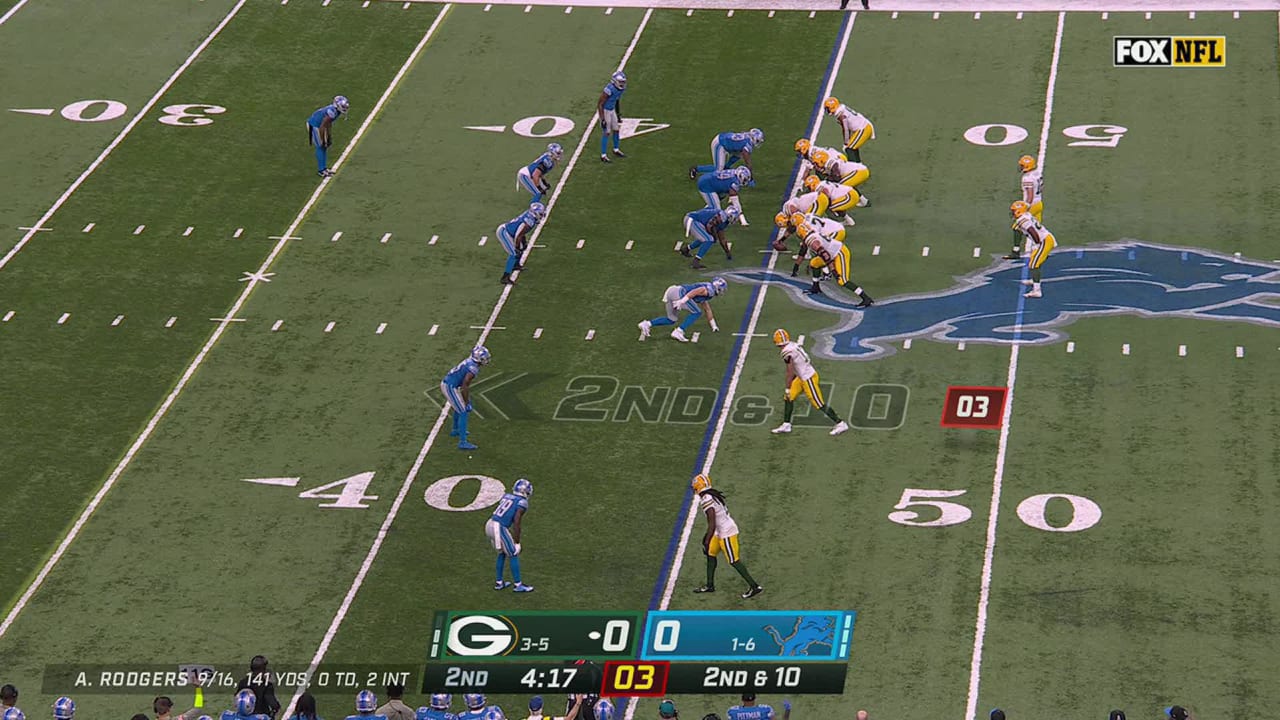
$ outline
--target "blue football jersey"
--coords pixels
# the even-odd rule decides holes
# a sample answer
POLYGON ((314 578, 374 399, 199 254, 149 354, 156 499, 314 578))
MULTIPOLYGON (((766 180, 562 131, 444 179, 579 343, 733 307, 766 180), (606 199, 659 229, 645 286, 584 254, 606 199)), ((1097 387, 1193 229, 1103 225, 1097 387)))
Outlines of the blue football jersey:
POLYGON ((753 143, 750 137, 747 133, 735 132, 725 132, 718 135, 720 147, 732 153, 751 152, 754 148, 753 143))
POLYGON ((468 357, 453 367, 446 375, 443 382, 450 387, 456 388, 461 387, 467 375, 478 376, 481 366, 469 357, 468 357))
POLYGON ((706 293, 706 297, 697 297, 693 300, 697 302, 707 302, 715 296, 715 292, 710 282, 699 282, 680 286, 683 295, 687 295, 697 289, 702 288, 706 293))
POLYGON ((732 169, 726 169, 700 175, 697 181, 698 191, 722 194, 732 192, 736 193, 740 191, 740 181, 737 171, 732 169))
POLYGON ((233 710, 222 711, 221 716, 220 715, 221 720, 270 720, 269 716, 262 714, 241 715, 233 710))
MULTIPOLYGON (((511 527, 515 520, 516 512, 522 509, 528 511, 528 499, 511 493, 505 493, 492 514, 491 519, 495 520, 502 526, 507 528, 511 527)), ((463 720, 460 714, 459 720, 463 720)))
POLYGON ((376 714, 357 714, 346 716, 345 720, 387 720, 386 715, 376 714))
POLYGON ((773 720, 774 716, 774 712, 772 707, 768 705, 754 705, 750 706, 733 706, 728 709, 727 714, 728 720, 773 720))
POLYGON ((503 226, 508 234, 513 238, 519 239, 522 232, 533 229, 537 224, 537 219, 531 212, 527 211, 509 221, 503 226))
POLYGON ((555 165, 555 161, 549 153, 544 153, 533 162, 527 166, 527 170, 531 174, 536 170, 541 170, 544 175, 554 169, 555 165))
POLYGON ((712 232, 722 231, 728 227, 730 223, 723 211, 711 207, 707 207, 700 210, 689 213, 689 217, 696 223, 708 228, 712 232))
POLYGON ((620 89, 611 82, 604 87, 603 92, 605 99, 603 106, 605 110, 612 110, 616 109, 618 103, 625 89, 620 89))
POLYGON ((324 119, 327 117, 335 121, 340 118, 342 114, 335 105, 331 104, 313 111, 307 123, 314 127, 320 127, 324 119))
POLYGON ((457 720, 457 716, 449 711, 430 708, 419 708, 415 715, 415 720, 457 720))

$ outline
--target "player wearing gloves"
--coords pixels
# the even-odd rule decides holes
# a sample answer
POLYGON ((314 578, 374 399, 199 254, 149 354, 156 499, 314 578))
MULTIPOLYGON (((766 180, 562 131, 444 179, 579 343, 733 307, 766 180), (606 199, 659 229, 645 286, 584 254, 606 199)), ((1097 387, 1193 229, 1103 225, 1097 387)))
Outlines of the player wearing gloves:
POLYGON ((713 332, 718 332, 719 328, 711 309, 710 300, 723 294, 727 289, 727 283, 722 277, 715 277, 711 281, 684 285, 673 285, 668 287, 662 298, 666 308, 666 315, 642 321, 638 324, 641 342, 650 336, 652 327, 675 324, 680 311, 685 310, 688 314, 670 336, 680 342, 690 342, 685 333, 704 313, 713 332))

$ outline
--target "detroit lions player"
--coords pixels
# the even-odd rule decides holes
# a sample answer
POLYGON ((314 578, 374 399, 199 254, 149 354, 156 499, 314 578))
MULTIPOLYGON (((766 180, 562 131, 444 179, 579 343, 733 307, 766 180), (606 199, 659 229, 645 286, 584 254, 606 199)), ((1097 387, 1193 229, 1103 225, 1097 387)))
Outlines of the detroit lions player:
POLYGON ((680 253, 686 257, 694 257, 690 266, 694 269, 701 269, 705 267, 701 261, 710 248, 718 242, 725 251, 726 260, 733 260, 723 232, 740 216, 738 207, 732 205, 723 210, 708 207, 689 213, 685 216, 686 237, 692 235, 694 239, 688 245, 680 247, 680 253))
MULTIPOLYGON (((521 550, 520 540, 522 532, 522 520, 529 507, 529 498, 534 490, 532 484, 529 480, 521 478, 514 483, 511 492, 504 494, 486 524, 486 534, 497 553, 495 590, 502 590, 508 587, 512 587, 512 583, 504 581, 503 577, 505 564, 509 558, 515 593, 532 592, 534 588, 522 582, 519 554, 521 550)), ((465 720, 460 715, 458 720, 465 720)))
POLYGON ((456 720, 456 716, 451 711, 452 698, 450 694, 439 693, 430 695, 429 706, 418 707, 415 713, 415 720, 456 720))
POLYGON ((727 289, 727 281, 717 276, 710 281, 683 285, 672 285, 667 288, 662 298, 666 309, 666 315, 642 321, 638 324, 641 333, 640 340, 645 340, 649 337, 654 326, 662 326, 675 324, 679 311, 684 310, 689 313, 671 334, 672 338, 680 342, 690 342, 684 332, 705 313, 713 332, 719 332, 709 301, 723 294, 727 289))
POLYGON ((349 101, 345 96, 339 95, 334 98, 332 103, 316 110, 309 117, 307 121, 309 144, 314 146, 318 169, 318 176, 323 177, 330 177, 335 173, 327 167, 327 150, 332 143, 331 128, 333 123, 347 113, 349 109, 349 101))
POLYGON ((611 162, 608 156, 608 141, 612 136, 613 154, 618 157, 627 157, 620 149, 620 99, 627 87, 627 78, 625 73, 619 70, 612 75, 609 83, 605 85, 597 103, 597 113, 600 120, 603 133, 601 141, 601 160, 606 163, 611 162))
POLYGON ((356 714, 346 716, 346 720, 387 720, 386 716, 375 714, 378 705, 376 695, 370 690, 361 690, 357 695, 355 703, 356 714))
POLYGON ((76 704, 72 698, 66 696, 62 696, 57 699, 53 705, 53 716, 55 720, 73 720, 76 709, 76 704))
POLYGON ((500 243, 508 255, 504 271, 500 279, 501 284, 514 284, 514 280, 510 277, 513 272, 524 268, 519 261, 526 248, 525 236, 545 217, 546 208, 541 202, 533 202, 526 211, 497 228, 496 235, 500 243))
POLYGON ((550 190, 550 185, 547 177, 563 156, 563 147, 557 143, 549 143, 545 151, 532 163, 520 169, 517 174, 517 188, 523 188, 532 194, 532 202, 540 202, 544 194, 550 190))
POLYGON ((25 720, 25 715, 23 711, 16 707, 7 707, 0 716, 0 720, 25 720))
POLYGON ((699 173, 710 172, 729 168, 740 161, 749 169, 753 169, 751 163, 752 152, 764 142, 764 132, 757 127, 745 132, 722 132, 712 138, 711 145, 712 164, 694 166, 689 169, 690 178, 696 178, 699 173))
MULTIPOLYGON (((756 703, 756 695, 752 693, 743 693, 741 697, 741 704, 730 707, 727 711, 727 720, 774 720, 775 716, 773 708, 769 705, 761 705, 756 703)), ((789 701, 784 700, 783 704, 784 710, 783 720, 789 720, 791 706, 789 701)))
POLYGON ((236 693, 234 710, 222 711, 220 720, 270 720, 268 715, 254 713, 257 701, 256 695, 252 690, 243 689, 236 693))
POLYGON ((468 693, 463 696, 467 709, 456 716, 458 720, 504 720, 505 716, 500 707, 488 705, 486 695, 479 693, 468 693))
POLYGON ((441 390, 451 408, 453 414, 451 437, 459 437, 459 450, 476 450, 477 446, 468 441, 468 429, 469 413, 472 408, 470 401, 470 385, 479 372, 481 366, 489 364, 491 358, 489 350, 483 346, 476 346, 467 357, 452 368, 441 381, 441 390))
MULTIPOLYGON (((736 206, 741 213, 741 205, 739 194, 742 188, 754 186, 754 181, 750 170, 745 167, 714 171, 699 175, 696 181, 696 187, 707 205, 718 209, 722 208, 721 195, 726 196, 726 201, 731 205, 736 206)), ((739 214, 739 220, 744 227, 749 224, 744 215, 739 214)))

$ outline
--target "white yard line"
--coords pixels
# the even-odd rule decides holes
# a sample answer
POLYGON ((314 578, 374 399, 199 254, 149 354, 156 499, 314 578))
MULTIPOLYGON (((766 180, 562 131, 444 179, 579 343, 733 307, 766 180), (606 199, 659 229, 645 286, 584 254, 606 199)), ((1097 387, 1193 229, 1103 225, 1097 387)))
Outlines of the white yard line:
POLYGON ((2 25, 6 22, 24 6, 29 0, 20 0, 2 16, 0 16, 0 25, 2 25))
MULTIPOLYGON (((141 432, 35 577, 0 624, 0 639, 4 636, 78 535, 173 404, 226 330, 232 323, 252 292, 267 274, 269 268, 286 246, 288 240, 280 239, 254 275, 196 356, 184 372, 175 386, 146 424, 141 432)), ((397 73, 354 135, 333 167, 335 171, 339 170, 432 36, 453 5, 446 4, 397 73)), ((282 237, 291 237, 308 214, 332 178, 323 178, 282 237)), ((234 9, 219 27, 223 26, 234 14, 234 9)), ((236 9, 245 3, 241 0, 236 9)), ((216 30, 206 41, 216 35, 216 30)))
MULTIPOLYGON (((921 12, 1017 12, 1020 20, 1023 12, 1074 11, 1090 12, 1151 11, 1160 12, 1215 11, 1276 11, 1275 0, 1194 0, 1189 3, 1176 0, 874 0, 872 12, 890 11, 921 12)), ((840 12, 835 0, 573 0, 572 5, 577 8, 659 8, 684 10, 785 11, 815 11, 840 12)), ((457 0, 457 4, 483 4, 486 12, 496 5, 539 6, 563 7, 570 4, 567 0, 457 0)), ((412 2, 433 2, 437 0, 408 0, 412 2)))
MULTIPOLYGON (((979 691, 983 649, 987 622, 993 564, 1004 471, 1007 458, 1009 435, 1020 349, 1019 344, 1012 344, 1010 351, 1006 383, 1008 390, 1003 412, 989 508, 979 596, 975 625, 965 719, 975 720, 979 691)), ((1037 160, 1037 167, 1043 169, 1047 143, 1050 128, 1065 18, 1065 12, 1060 12, 1058 16, 1046 93, 1037 160)), ((1015 334, 1021 321, 1020 317, 1015 328, 1015 334)))
MULTIPOLYGON (((308 672, 314 673, 324 658, 372 567, 399 511, 419 473, 447 418, 449 409, 445 403, 406 476, 368 551, 329 625, 311 661, 308 672)), ((580 140, 546 204, 546 217, 531 233, 522 261, 526 261, 533 249, 542 229, 546 225, 571 173, 587 144, 592 138, 596 127, 594 121, 587 121, 580 140)), ((500 295, 476 342, 482 345, 496 325, 497 319, 516 285, 504 285, 500 295)), ((651 17, 653 10, 646 10, 617 68, 624 69, 651 17)), ((290 715, 305 688, 299 688, 285 710, 284 716, 290 715)))
MULTIPOLYGON (((240 10, 247 0, 239 0, 222 20, 169 77, 112 141, 88 167, 62 194, 35 224, 36 228, 44 227, 54 214, 119 145, 150 111, 175 82, 221 32, 240 10)), ((0 269, 4 268, 12 259, 35 236, 37 231, 33 229, 27 231, 19 241, 0 260, 0 269)))

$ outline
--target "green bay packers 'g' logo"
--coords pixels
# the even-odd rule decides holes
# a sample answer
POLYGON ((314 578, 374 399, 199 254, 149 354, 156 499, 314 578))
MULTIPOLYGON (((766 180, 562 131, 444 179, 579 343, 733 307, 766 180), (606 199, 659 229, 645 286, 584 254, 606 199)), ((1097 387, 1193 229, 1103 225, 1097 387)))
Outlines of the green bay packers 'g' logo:
POLYGON ((470 615, 453 618, 450 623, 447 641, 447 649, 449 654, 460 656, 499 656, 504 655, 514 648, 518 639, 518 631, 514 624, 504 617, 484 615, 470 615))

